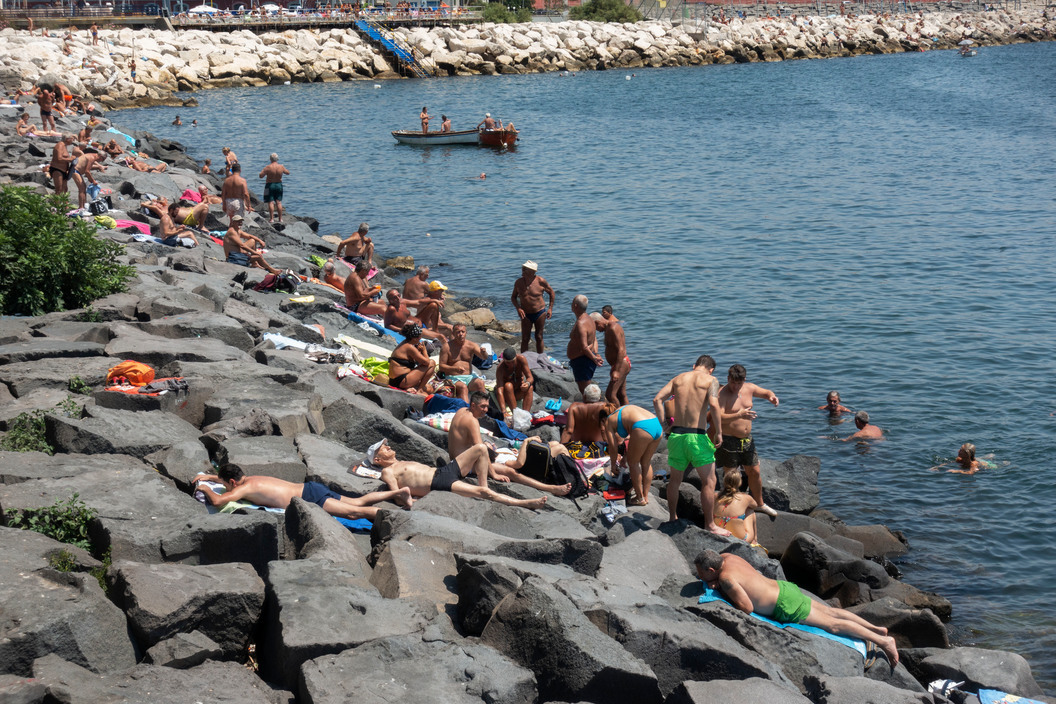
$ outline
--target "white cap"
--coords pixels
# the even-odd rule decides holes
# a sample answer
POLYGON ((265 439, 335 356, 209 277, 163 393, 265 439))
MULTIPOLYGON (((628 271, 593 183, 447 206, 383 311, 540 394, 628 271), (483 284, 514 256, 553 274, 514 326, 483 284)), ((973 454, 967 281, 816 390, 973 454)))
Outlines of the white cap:
POLYGON ((488 118, 492 117, 491 116, 489 111, 487 114, 486 112, 486 117, 488 118))
POLYGON ((373 465, 375 461, 375 456, 377 452, 385 443, 387 439, 382 439, 369 447, 367 451, 368 462, 373 465))

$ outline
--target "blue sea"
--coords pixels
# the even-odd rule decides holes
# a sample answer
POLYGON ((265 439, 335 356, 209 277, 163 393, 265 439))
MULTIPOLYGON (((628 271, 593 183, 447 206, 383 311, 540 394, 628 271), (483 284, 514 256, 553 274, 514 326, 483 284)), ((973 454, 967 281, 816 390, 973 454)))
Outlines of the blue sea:
POLYGON ((200 92, 198 108, 137 110, 118 114, 118 123, 185 142, 194 158, 222 163, 221 146, 237 152, 251 183, 273 150, 289 168, 285 203, 292 212, 318 217, 322 233, 348 233, 367 220, 380 253, 413 255, 458 295, 490 296, 500 319, 515 317, 508 298, 522 260, 533 258, 558 293, 548 341, 563 356, 574 294, 588 295, 592 310, 609 303, 624 322, 633 369, 628 384, 632 401, 647 407, 659 387, 704 352, 716 357, 721 375, 733 362, 747 366, 749 380, 777 392, 780 406, 759 402, 754 434, 762 456, 777 459, 803 453, 821 457, 821 504, 850 523, 883 523, 906 534, 913 550, 899 563, 907 582, 951 599, 955 643, 1020 652, 1048 692, 1056 691, 1056 488, 1052 483, 1056 439, 1056 43, 986 48, 967 60, 950 51, 783 63, 284 86, 200 92), (437 118, 446 113, 456 129, 476 126, 486 111, 517 124, 523 139, 508 152, 471 147, 415 148, 396 144, 389 131, 416 128, 423 105, 437 118), (846 406, 867 410, 886 436, 872 445, 839 442, 854 430, 850 422, 834 425, 818 409, 830 389, 838 389, 846 406), (971 477, 931 470, 969 441, 997 465, 971 477), (186 125, 169 125, 178 111, 186 125))

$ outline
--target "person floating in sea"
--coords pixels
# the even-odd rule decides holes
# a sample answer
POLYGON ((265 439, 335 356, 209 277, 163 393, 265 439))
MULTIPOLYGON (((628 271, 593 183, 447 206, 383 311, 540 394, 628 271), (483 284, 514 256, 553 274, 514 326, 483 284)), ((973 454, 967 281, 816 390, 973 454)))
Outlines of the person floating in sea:
POLYGON ((182 126, 182 121, 179 115, 176 115, 176 116, 172 123, 170 123, 174 126, 182 126))
POLYGON ((762 575, 743 558, 727 553, 721 555, 712 550, 703 550, 694 560, 698 576, 712 589, 720 591, 734 607, 748 614, 755 613, 782 623, 799 623, 820 628, 834 634, 857 638, 876 644, 885 654, 893 668, 899 661, 896 643, 893 637, 887 635, 887 629, 870 623, 852 612, 812 600, 793 583, 773 580, 762 575))
POLYGON ((834 390, 827 393, 826 404, 818 407, 818 410, 826 410, 830 416, 835 417, 845 413, 849 413, 850 409, 842 405, 839 392, 834 390))
POLYGON ((854 419, 855 424, 858 430, 853 434, 843 439, 844 442, 854 440, 883 440, 882 429, 878 426, 870 424, 870 415, 863 410, 856 413, 854 419))
POLYGON ((746 381, 746 370, 741 364, 735 364, 728 369, 727 384, 720 390, 718 399, 722 414, 722 442, 716 452, 716 461, 724 470, 743 467, 748 478, 750 493, 759 505, 757 510, 773 518, 777 515, 775 510, 765 504, 762 495, 762 486, 759 459, 751 435, 753 419, 758 415, 752 408, 754 398, 762 398, 777 406, 780 401, 774 392, 746 381))
MULTIPOLYGON (((973 474, 977 472, 981 469, 994 469, 997 465, 984 459, 976 459, 976 446, 971 443, 964 443, 959 449, 956 457, 954 461, 960 468, 946 470, 950 473, 969 474, 973 474)), ((948 462, 930 468, 935 471, 952 463, 948 462)))
POLYGON ((521 323, 521 339, 520 352, 524 352, 528 349, 533 327, 535 331, 536 351, 541 354, 544 350, 543 332, 547 320, 551 319, 555 292, 545 279, 538 275, 538 263, 528 259, 522 266, 521 275, 515 282, 511 296, 511 301, 518 313, 521 323), (549 297, 549 305, 544 303, 544 294, 549 297))

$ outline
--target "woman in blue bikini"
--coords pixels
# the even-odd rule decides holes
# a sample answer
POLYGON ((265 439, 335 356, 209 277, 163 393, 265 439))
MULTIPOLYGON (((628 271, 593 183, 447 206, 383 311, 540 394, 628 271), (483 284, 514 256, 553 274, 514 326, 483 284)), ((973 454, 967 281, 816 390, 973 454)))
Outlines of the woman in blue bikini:
POLYGON ((605 434, 610 456, 612 475, 616 476, 619 472, 618 457, 618 449, 621 439, 627 439, 627 448, 624 454, 624 458, 629 469, 633 493, 627 500, 628 506, 643 506, 648 504, 649 489, 653 479, 652 458, 660 442, 663 432, 660 421, 652 413, 641 407, 630 405, 618 407, 610 403, 598 410, 599 422, 605 434))
POLYGON ((744 540, 750 544, 756 543, 756 516, 754 511, 759 506, 753 497, 749 494, 741 491, 743 476, 740 470, 727 468, 724 472, 723 481, 723 490, 716 499, 714 513, 716 524, 727 529, 736 537, 744 540))

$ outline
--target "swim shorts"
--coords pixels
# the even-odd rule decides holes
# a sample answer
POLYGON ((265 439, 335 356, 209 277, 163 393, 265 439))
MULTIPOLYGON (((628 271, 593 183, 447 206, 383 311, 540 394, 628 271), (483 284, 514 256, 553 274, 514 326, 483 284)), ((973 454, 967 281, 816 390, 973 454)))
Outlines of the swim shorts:
POLYGON ((283 184, 280 182, 275 182, 266 184, 264 192, 263 200, 265 203, 274 201, 278 202, 282 201, 283 193, 283 184))
POLYGON ((573 373, 574 380, 578 382, 583 381, 591 381, 598 366, 591 357, 585 355, 569 360, 569 366, 573 373))
POLYGON ((187 216, 184 220, 182 224, 186 226, 190 226, 195 227, 197 226, 197 222, 194 216, 193 209, 187 216))
POLYGON ((223 205, 224 211, 230 218, 234 215, 245 215, 245 206, 244 201, 240 198, 224 199, 223 205))
POLYGON ((227 257, 226 261, 233 264, 248 267, 250 263, 248 254, 241 252, 232 252, 227 257))
POLYGON ((430 489, 438 491, 451 491, 451 487, 455 481, 461 480, 462 477, 460 468, 456 458, 444 466, 435 470, 431 483, 430 489))
POLYGON ((750 436, 746 438, 739 438, 724 434, 722 443, 715 454, 718 466, 725 468, 744 466, 754 466, 760 463, 754 446, 754 442, 750 436))
POLYGON ((304 500, 323 507, 327 499, 333 499, 340 501, 342 497, 321 483, 313 482, 306 482, 303 486, 301 497, 304 500))
POLYGON ((773 620, 783 623, 801 623, 809 616, 812 606, 812 600, 800 590, 798 586, 790 582, 778 580, 779 592, 772 616, 773 620))
POLYGON ((689 428, 674 426, 668 441, 668 462, 671 468, 682 473, 689 467, 702 467, 715 463, 715 446, 704 430, 696 428, 689 428))
POLYGON ((530 322, 535 323, 547 310, 544 306, 544 308, 532 313, 525 312, 525 319, 530 322))

